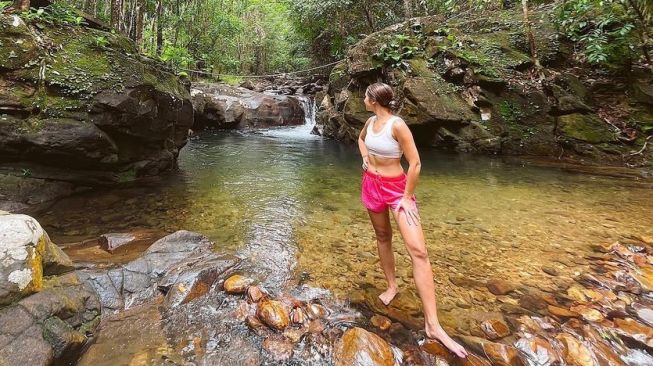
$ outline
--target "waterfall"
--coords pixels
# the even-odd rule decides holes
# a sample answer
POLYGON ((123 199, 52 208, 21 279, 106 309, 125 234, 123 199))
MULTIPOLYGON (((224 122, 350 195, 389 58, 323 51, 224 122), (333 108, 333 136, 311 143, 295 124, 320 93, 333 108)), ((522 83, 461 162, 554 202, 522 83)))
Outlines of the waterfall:
POLYGON ((313 96, 294 96, 300 103, 305 114, 305 123, 302 125, 289 127, 275 128, 267 130, 264 134, 277 137, 283 137, 291 139, 319 139, 320 137, 311 133, 316 124, 316 104, 313 96))
POLYGON ((316 105, 314 97, 306 96, 300 96, 298 98, 301 104, 305 114, 305 124, 303 125, 310 127, 309 131, 312 130, 315 125, 316 121, 316 105))

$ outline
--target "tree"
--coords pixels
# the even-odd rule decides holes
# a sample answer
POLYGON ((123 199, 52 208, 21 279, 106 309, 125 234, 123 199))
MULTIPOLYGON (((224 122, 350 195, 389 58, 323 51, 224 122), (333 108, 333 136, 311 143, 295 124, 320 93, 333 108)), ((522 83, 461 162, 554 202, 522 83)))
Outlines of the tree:
POLYGON ((411 0, 403 0, 404 8, 404 12, 405 18, 412 18, 413 16, 413 1, 411 0))
POLYGON ((537 69, 542 69, 539 61, 535 39, 532 30, 531 21, 530 23, 529 15, 528 0, 522 0, 522 6, 523 12, 524 22, 529 43, 530 53, 531 53, 531 57, 537 69))
POLYGON ((25 11, 29 9, 30 7, 30 0, 15 0, 14 3, 14 8, 18 10, 25 11))
POLYGON ((120 31, 122 27, 122 1, 124 0, 111 0, 111 26, 118 31, 120 31))

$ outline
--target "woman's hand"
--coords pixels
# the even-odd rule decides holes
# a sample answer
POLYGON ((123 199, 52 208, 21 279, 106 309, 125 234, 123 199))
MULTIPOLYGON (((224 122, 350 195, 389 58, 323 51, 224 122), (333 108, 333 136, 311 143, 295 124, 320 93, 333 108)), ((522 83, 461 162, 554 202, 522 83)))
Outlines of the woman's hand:
POLYGON ((366 156, 363 157, 362 169, 365 171, 367 171, 369 167, 369 158, 366 156))
POLYGON ((416 203, 411 199, 406 197, 402 197, 400 201, 399 201, 395 210, 396 213, 399 213, 402 208, 406 214, 406 219, 409 225, 418 225, 420 221, 419 212, 418 214, 416 203))

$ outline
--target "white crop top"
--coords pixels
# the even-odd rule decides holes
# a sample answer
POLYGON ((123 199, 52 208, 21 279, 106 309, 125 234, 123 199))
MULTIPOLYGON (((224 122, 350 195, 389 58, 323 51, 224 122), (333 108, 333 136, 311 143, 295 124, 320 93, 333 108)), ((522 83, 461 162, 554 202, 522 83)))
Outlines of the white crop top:
POLYGON ((382 130, 376 134, 373 131, 373 127, 377 119, 376 115, 368 125, 364 142, 369 152, 374 155, 386 158, 401 158, 403 154, 399 143, 392 135, 392 127, 394 123, 400 117, 393 116, 388 120, 382 130))

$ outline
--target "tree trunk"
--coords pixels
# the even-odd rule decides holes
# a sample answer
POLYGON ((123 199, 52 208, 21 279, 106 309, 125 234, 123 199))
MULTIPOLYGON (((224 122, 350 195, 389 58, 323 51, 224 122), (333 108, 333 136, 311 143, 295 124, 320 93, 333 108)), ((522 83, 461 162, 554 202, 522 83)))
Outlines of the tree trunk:
POLYGON ((136 13, 135 36, 135 41, 140 50, 143 45, 143 40, 144 16, 146 3, 145 0, 138 0, 137 5, 136 13))
POLYGON ((647 29, 649 29, 648 23, 644 14, 637 4, 632 0, 628 0, 628 2, 632 8, 635 12, 640 23, 641 23, 637 30, 639 34, 642 45, 642 52, 649 63, 651 62, 651 57, 649 53, 648 46, 647 46, 650 35, 647 29))
POLYGON ((13 7, 18 10, 24 11, 29 10, 30 6, 30 0, 15 0, 14 3, 13 7))
POLYGON ((163 5, 162 0, 158 0, 157 4, 156 15, 157 32, 156 33, 156 53, 159 57, 161 55, 163 48, 163 5))
POLYGON ((413 16, 413 7, 412 0, 403 0, 404 10, 405 18, 412 18, 413 16))
POLYGON ((122 29, 122 1, 124 0, 111 0, 111 26, 120 33, 122 29))
POLYGON ((528 38, 531 57, 538 71, 541 67, 537 53, 535 38, 532 32, 531 24, 529 18, 528 0, 522 0, 524 22, 528 38))
POLYGON ((376 31, 373 17, 366 1, 363 4, 363 9, 370 32, 374 32, 376 31))

